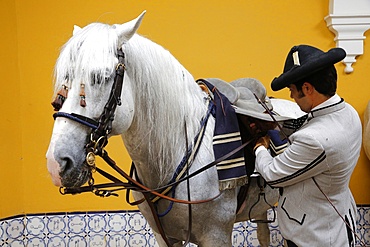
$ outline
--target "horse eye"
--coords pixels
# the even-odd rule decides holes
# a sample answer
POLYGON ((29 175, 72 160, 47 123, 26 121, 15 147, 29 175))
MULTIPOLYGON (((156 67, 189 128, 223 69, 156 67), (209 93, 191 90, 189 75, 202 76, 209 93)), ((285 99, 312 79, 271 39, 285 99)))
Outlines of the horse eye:
POLYGON ((102 80, 101 76, 97 74, 93 73, 91 77, 92 79, 92 85, 99 84, 101 84, 102 80))
POLYGON ((111 80, 111 75, 108 74, 104 75, 97 74, 93 73, 92 78, 92 84, 96 84, 107 83, 111 80))

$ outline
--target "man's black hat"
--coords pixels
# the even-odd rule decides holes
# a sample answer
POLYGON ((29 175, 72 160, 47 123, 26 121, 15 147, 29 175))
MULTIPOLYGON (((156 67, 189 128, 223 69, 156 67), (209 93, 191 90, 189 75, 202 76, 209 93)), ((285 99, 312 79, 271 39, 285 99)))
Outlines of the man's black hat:
POLYGON ((271 82, 271 86, 272 90, 277 91, 282 89, 320 70, 333 65, 338 62, 344 59, 346 55, 345 51, 341 48, 335 48, 331 49, 326 53, 317 48, 307 45, 300 45, 292 47, 286 59, 283 73, 278 77, 271 82))

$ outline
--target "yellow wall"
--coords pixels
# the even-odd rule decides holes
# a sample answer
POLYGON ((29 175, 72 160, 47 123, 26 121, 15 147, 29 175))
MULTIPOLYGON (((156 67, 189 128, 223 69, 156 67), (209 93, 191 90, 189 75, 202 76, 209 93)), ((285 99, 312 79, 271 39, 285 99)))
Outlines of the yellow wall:
MULTIPOLYGON (((61 196, 51 182, 46 169, 45 155, 53 125, 51 101, 53 67, 59 53, 60 48, 70 37, 74 23, 83 26, 96 21, 113 24, 125 22, 135 17, 146 8, 147 12, 139 32, 170 50, 195 77, 219 77, 225 80, 231 80, 243 77, 255 77, 262 81, 268 89, 269 95, 285 98, 289 96, 286 90, 276 93, 271 92, 269 84, 273 78, 281 73, 286 55, 291 47, 296 44, 305 43, 327 50, 335 46, 333 34, 327 29, 324 18, 328 13, 328 1, 317 0, 305 1, 296 0, 270 1, 251 0, 247 1, 184 1, 112 0, 108 1, 88 0, 40 1, 2 0, 0 4, 1 52, 0 51, 1 87, 0 107, 2 115, 1 123, 0 218, 21 213, 130 209, 125 203, 123 194, 118 198, 98 198, 90 194, 74 196, 61 196)), ((370 43, 365 39, 365 55, 358 57, 354 73, 348 75, 343 73, 344 65, 338 63, 339 81, 339 94, 355 107, 361 116, 370 97, 369 69, 370 61, 370 43)), ((358 204, 370 203, 370 194, 367 189, 370 185, 370 163, 362 150, 360 159, 352 177, 351 187, 358 204)), ((109 145, 110 154, 127 172, 130 161, 119 138, 114 138, 109 145)))
POLYGON ((0 110, 1 115, 0 120, 0 206, 0 217, 21 212, 23 209, 23 177, 22 144, 21 109, 22 101, 20 93, 21 88, 20 85, 18 63, 17 28, 15 5, 14 1, 6 0, 0 2, 0 28, 1 32, 0 45, 0 110))

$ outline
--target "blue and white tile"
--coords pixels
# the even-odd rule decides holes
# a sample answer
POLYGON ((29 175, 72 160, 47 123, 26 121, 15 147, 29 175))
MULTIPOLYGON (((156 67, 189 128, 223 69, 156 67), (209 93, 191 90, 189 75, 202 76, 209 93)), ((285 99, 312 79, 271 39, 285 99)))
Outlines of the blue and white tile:
POLYGON ((92 215, 87 215, 87 227, 89 230, 90 231, 94 233, 105 233, 108 223, 107 225, 106 215, 104 214, 90 214, 92 215))
POLYGON ((102 232, 102 234, 94 234, 89 237, 89 246, 94 247, 104 247, 108 246, 106 244, 106 239, 104 234, 106 233, 102 232))
POLYGON ((69 238, 68 239, 66 242, 68 247, 88 247, 88 239, 87 241, 86 237, 78 235, 74 235, 69 238))
POLYGON ((151 230, 150 231, 151 233, 147 235, 147 240, 148 246, 153 247, 158 247, 158 245, 156 241, 155 237, 151 230))
POLYGON ((284 240, 279 230, 275 227, 274 228, 270 228, 270 246, 276 247, 281 246, 283 246, 284 242, 284 240))
POLYGON ((48 247, 67 247, 66 241, 66 237, 56 236, 50 236, 52 237, 48 238, 46 242, 48 247))
POLYGON ((130 214, 127 221, 127 226, 130 231, 139 232, 143 231, 146 227, 147 226, 147 222, 143 215, 139 212, 135 212, 131 214, 130 214))
POLYGON ((42 247, 46 247, 45 238, 41 237, 31 237, 26 241, 24 242, 26 242, 26 246, 33 246, 42 247))
POLYGON ((126 220, 128 214, 124 213, 116 213, 112 212, 114 213, 109 213, 107 214, 108 222, 108 228, 110 232, 112 232, 121 233, 125 231, 127 223, 127 218, 126 220))
POLYGON ((2 220, 4 221, 0 221, 0 246, 1 246, 6 243, 7 239, 8 241, 8 236, 6 232, 7 227, 8 225, 8 221, 6 220, 2 220))
POLYGON ((67 223, 69 235, 70 234, 73 235, 77 234, 76 235, 85 233, 85 231, 87 227, 86 216, 87 218, 86 214, 72 214, 67 216, 68 220, 68 225, 67 223))
POLYGON ((9 240, 8 244, 7 244, 3 246, 16 247, 22 247, 26 246, 26 245, 23 239, 13 239, 9 240))
POLYGON ((107 240, 107 246, 111 247, 115 247, 128 246, 126 239, 124 238, 122 234, 117 234, 109 235, 108 233, 107 240))
POLYGON ((22 218, 16 218, 8 220, 5 231, 6 231, 6 234, 9 239, 19 239, 23 237, 24 236, 25 224, 25 217, 20 217, 22 218))
POLYGON ((138 233, 134 233, 128 236, 128 246, 143 247, 149 246, 147 240, 143 234, 138 233))
POLYGON ((26 223, 25 234, 28 238, 32 238, 38 236, 38 237, 42 235, 46 232, 45 219, 47 217, 43 216, 27 216, 25 217, 26 223))
POLYGON ((56 214, 58 215, 48 215, 45 220, 46 231, 51 235, 57 235, 62 236, 67 233, 67 229, 68 219, 66 214, 64 215, 60 215, 56 214))
POLYGON ((5 236, 4 232, 5 232, 3 228, 3 222, 0 222, 0 239, 3 239, 5 236))
POLYGON ((232 245, 235 247, 241 247, 246 246, 246 239, 244 233, 244 231, 240 228, 234 228, 233 232, 232 233, 232 245))

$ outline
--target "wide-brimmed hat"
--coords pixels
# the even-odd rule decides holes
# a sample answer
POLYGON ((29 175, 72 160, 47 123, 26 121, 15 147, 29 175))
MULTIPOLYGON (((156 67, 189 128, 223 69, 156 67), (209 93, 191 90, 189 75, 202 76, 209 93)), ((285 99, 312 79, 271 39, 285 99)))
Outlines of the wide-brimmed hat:
POLYGON ((207 80, 217 88, 220 92, 226 96, 233 105, 236 113, 244 115, 266 121, 273 121, 272 117, 268 113, 265 108, 260 104, 256 98, 255 95, 265 104, 273 115, 276 121, 282 121, 295 118, 301 114, 299 107, 294 102, 280 99, 271 99, 266 96, 266 89, 261 82, 253 78, 244 78, 238 79, 229 83, 226 82, 217 78, 208 78, 207 80), (283 115, 278 112, 273 108, 275 103, 281 110, 292 109, 289 114, 283 115))
POLYGON ((282 89, 320 70, 331 66, 345 58, 346 52, 341 48, 333 48, 326 52, 314 47, 307 45, 299 45, 291 48, 287 56, 283 72, 280 76, 276 78, 271 82, 271 86, 272 90, 277 91, 282 89))

